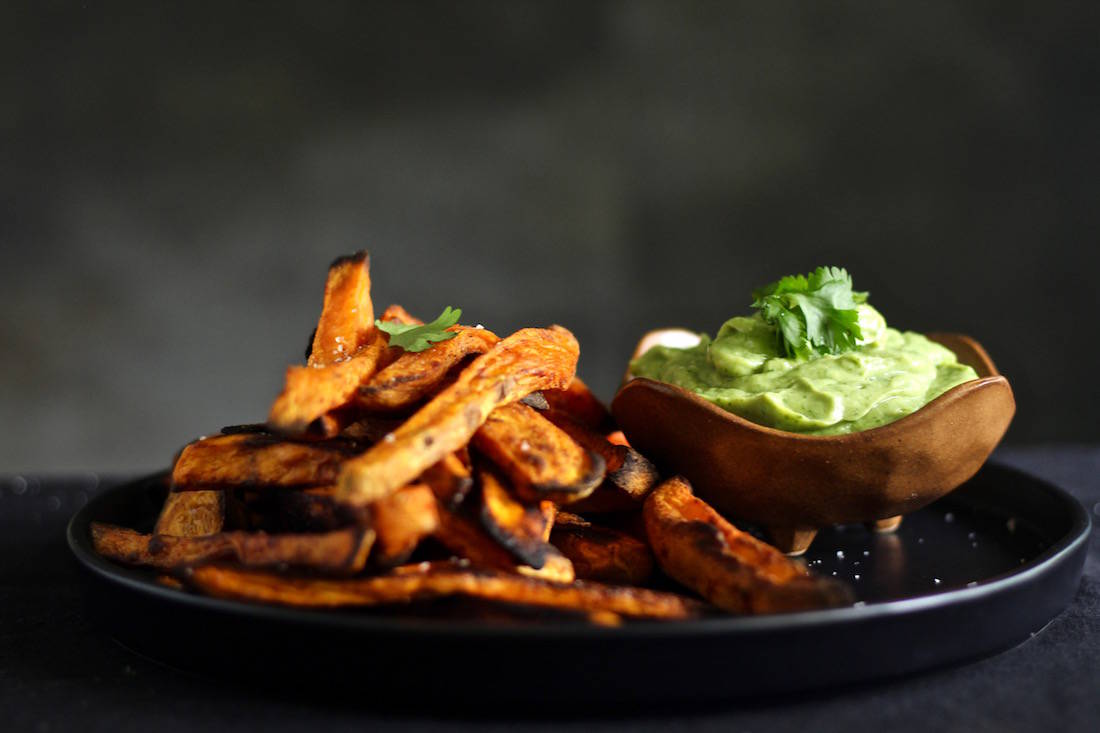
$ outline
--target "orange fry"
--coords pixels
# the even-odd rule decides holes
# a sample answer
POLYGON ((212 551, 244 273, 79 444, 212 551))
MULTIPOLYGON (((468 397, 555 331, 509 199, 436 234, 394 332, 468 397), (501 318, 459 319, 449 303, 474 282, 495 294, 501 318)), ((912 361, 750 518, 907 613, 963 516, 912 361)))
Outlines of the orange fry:
POLYGON ((325 421, 331 412, 347 405, 358 387, 369 379, 378 369, 387 352, 388 337, 375 328, 373 307, 370 295, 369 257, 364 251, 355 255, 339 259, 331 266, 326 284, 324 302, 306 366, 292 366, 287 369, 284 390, 276 399, 269 414, 268 423, 276 431, 291 435, 303 435, 316 421, 320 421, 323 434, 329 435, 339 431, 342 421, 335 418, 325 421))
POLYGON ((485 531, 478 520, 469 518, 462 513, 439 506, 439 526, 433 536, 436 541, 458 557, 465 559, 479 567, 489 567, 565 583, 573 582, 575 575, 571 562, 552 546, 548 545, 543 554, 543 562, 540 568, 533 568, 527 565, 518 565, 514 555, 485 531))
POLYGON ((341 441, 291 442, 268 434, 256 433, 239 433, 206 437, 190 444, 182 451, 173 469, 172 484, 177 489, 264 485, 273 486, 305 486, 332 483, 343 461, 353 455, 357 449, 354 443, 341 441))
POLYGON ((580 346, 573 335, 564 328, 553 326, 547 329, 523 329, 502 340, 464 369, 455 381, 422 407, 396 430, 362 455, 345 463, 338 480, 338 499, 352 505, 366 505, 412 481, 428 467, 465 445, 496 407, 516 401, 536 390, 558 388, 573 378, 580 346))
POLYGON ((654 563, 652 553, 644 543, 625 533, 611 528, 594 525, 575 514, 560 512, 551 532, 551 541, 573 564, 578 578, 622 585, 638 585, 646 581, 652 573, 654 563))
POLYGON ((843 605, 851 601, 850 589, 837 581, 811 575, 802 564, 787 557, 777 549, 736 528, 702 500, 694 496, 690 484, 682 477, 674 477, 659 485, 646 499, 643 512, 648 539, 659 564, 666 574, 695 591, 722 609, 735 613, 768 613, 803 610, 843 605))
MULTIPOLYGON (((660 477, 655 465, 624 442, 612 442, 609 437, 574 419, 569 415, 552 409, 543 414, 553 423, 568 434, 581 445, 596 452, 604 459, 606 466, 606 483, 612 486, 606 487, 606 492, 613 494, 623 494, 631 500, 635 508, 658 482, 660 477)), ((597 498, 592 504, 600 503, 597 498)))
POLYGON ((483 469, 478 471, 478 478, 481 489, 480 519, 482 526, 500 545, 506 549, 520 562, 537 569, 543 567, 548 554, 553 552, 553 547, 546 541, 556 512, 551 501, 540 502, 539 506, 527 506, 518 501, 512 494, 509 488, 493 471, 483 469))
POLYGON ((170 492, 166 498, 154 529, 154 534, 181 536, 201 536, 214 534, 222 530, 225 519, 225 496, 222 490, 198 490, 200 491, 170 492))
POLYGON ((383 312, 379 319, 384 322, 396 322, 408 325, 423 325, 423 321, 407 312, 403 306, 396 304, 390 304, 383 312))
POLYGON ((579 377, 575 377, 565 389, 544 392, 543 396, 551 409, 568 415, 580 423, 600 432, 607 432, 613 424, 612 417, 606 406, 597 398, 579 377))
POLYGON ((457 454, 452 453, 445 456, 442 460, 426 469, 419 479, 430 487, 440 505, 448 509, 455 509, 460 505, 473 486, 470 470, 457 454))
POLYGON ((322 608, 405 604, 420 600, 460 595, 491 601, 566 610, 586 611, 604 617, 608 613, 627 617, 677 619, 698 616, 704 608, 702 604, 675 594, 636 588, 625 588, 592 583, 561 584, 489 569, 461 568, 448 563, 425 564, 400 568, 386 575, 369 578, 337 580, 290 578, 268 573, 211 566, 194 568, 189 575, 189 582, 204 592, 219 597, 303 607, 322 608))
POLYGON ((440 524, 435 496, 430 488, 423 484, 412 484, 375 503, 370 506, 371 525, 376 532, 376 541, 371 560, 372 564, 382 567, 391 567, 405 562, 423 538, 432 534, 440 524))
POLYGON ((605 463, 599 454, 583 446, 533 408, 523 404, 515 403, 496 408, 474 435, 472 445, 505 474, 521 497, 530 502, 549 499, 563 503, 574 502, 592 493, 604 477, 605 463))
POLYGON ((374 539, 374 532, 370 529, 354 527, 321 534, 271 534, 234 531, 198 537, 179 537, 142 534, 130 529, 94 522, 91 526, 93 545, 99 554, 122 563, 165 570, 218 560, 233 560, 245 566, 276 566, 287 565, 339 573, 355 573, 363 568, 374 539))
POLYGON ((453 369, 469 356, 485 353, 500 339, 488 330, 459 326, 454 326, 448 329, 459 334, 422 352, 406 352, 376 374, 365 384, 359 388, 355 401, 357 406, 367 411, 384 412, 404 410, 420 402, 433 393, 446 379, 453 369))
POLYGON ((364 250, 355 254, 339 258, 330 265, 325 287, 322 311, 313 339, 307 365, 314 367, 340 362, 349 358, 368 342, 375 330, 374 316, 370 293, 369 255, 364 250))
POLYGON ((314 422, 323 418, 330 412, 346 405, 352 400, 358 387, 365 382, 376 372, 388 346, 388 336, 376 330, 368 343, 347 360, 320 366, 290 366, 287 370, 284 390, 276 399, 269 414, 268 423, 273 430, 290 435, 305 434, 314 422))

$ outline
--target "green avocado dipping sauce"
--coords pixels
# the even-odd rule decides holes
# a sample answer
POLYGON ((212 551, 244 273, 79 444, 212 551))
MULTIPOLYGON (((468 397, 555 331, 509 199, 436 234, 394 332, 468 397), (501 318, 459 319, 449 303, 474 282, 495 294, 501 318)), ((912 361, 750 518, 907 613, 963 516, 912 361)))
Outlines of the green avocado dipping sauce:
POLYGON ((724 323, 713 340, 703 333, 699 344, 690 348, 653 347, 630 364, 630 374, 680 386, 735 414, 765 426, 809 435, 838 435, 882 426, 912 413, 950 389, 978 376, 971 367, 958 363, 955 353, 915 332, 901 332, 887 326, 884 317, 866 302, 867 293, 853 292, 850 276, 842 268, 820 268, 805 276, 789 276, 754 292, 754 315, 733 317, 724 323))

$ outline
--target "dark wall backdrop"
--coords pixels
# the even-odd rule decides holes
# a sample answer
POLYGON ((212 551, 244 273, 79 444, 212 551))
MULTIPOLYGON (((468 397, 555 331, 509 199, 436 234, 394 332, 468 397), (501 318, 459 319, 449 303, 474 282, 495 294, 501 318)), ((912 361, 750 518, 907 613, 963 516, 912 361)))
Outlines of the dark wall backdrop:
POLYGON ((0 10, 0 281, 5 302, 0 327, 0 468, 128 470, 164 466, 181 442, 220 425, 263 418, 288 363, 299 358, 319 306, 325 266, 337 254, 366 246, 373 254, 376 300, 432 315, 449 303, 494 330, 558 322, 573 328, 582 342, 581 374, 610 397, 635 339, 649 326, 680 325, 712 331, 729 315, 746 310, 750 288, 779 275, 823 264, 845 264, 894 326, 970 332, 984 342, 1017 389, 1019 412, 1010 441, 1096 441, 1097 295, 1095 287, 1100 111, 1100 16, 1097 3, 697 3, 139 3, 5 3, 0 10))

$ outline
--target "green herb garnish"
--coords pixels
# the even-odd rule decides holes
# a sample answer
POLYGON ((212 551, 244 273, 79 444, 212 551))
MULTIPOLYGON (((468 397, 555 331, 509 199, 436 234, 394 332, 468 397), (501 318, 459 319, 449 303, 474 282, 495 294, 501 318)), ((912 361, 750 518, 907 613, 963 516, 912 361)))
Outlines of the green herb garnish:
POLYGON ((376 327, 389 335, 389 346, 399 347, 408 352, 419 352, 428 349, 434 343, 448 340, 456 336, 457 332, 445 330, 457 323, 462 313, 461 309, 452 308, 448 305, 434 321, 421 325, 406 324, 395 321, 384 322, 380 320, 375 321, 376 327))
POLYGON ((789 357, 807 358, 814 354, 835 354, 855 348, 862 334, 858 321, 857 305, 866 301, 868 293, 852 291, 852 279, 845 269, 834 267, 820 267, 807 275, 787 276, 753 292, 754 301, 752 307, 760 310, 762 318, 776 329, 780 351, 789 357))

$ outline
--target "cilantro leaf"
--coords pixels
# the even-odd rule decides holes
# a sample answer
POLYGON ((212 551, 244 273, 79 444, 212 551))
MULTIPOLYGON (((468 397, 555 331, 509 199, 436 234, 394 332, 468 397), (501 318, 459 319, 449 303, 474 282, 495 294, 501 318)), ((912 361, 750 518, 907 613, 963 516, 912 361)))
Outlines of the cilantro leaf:
POLYGON ((422 325, 405 324, 395 321, 384 322, 380 320, 375 321, 376 327, 389 335, 389 345, 399 347, 408 352, 419 352, 430 348, 433 343, 448 340, 456 336, 456 332, 445 330, 457 323, 462 311, 458 309, 447 306, 436 320, 422 325))
POLYGON ((816 354, 834 354, 856 348, 862 335, 858 320, 857 304, 866 302, 868 293, 852 291, 852 279, 845 269, 836 267, 820 267, 808 274, 787 276, 754 291, 752 307, 760 310, 762 319, 775 328, 780 351, 789 357, 804 359, 816 354))

